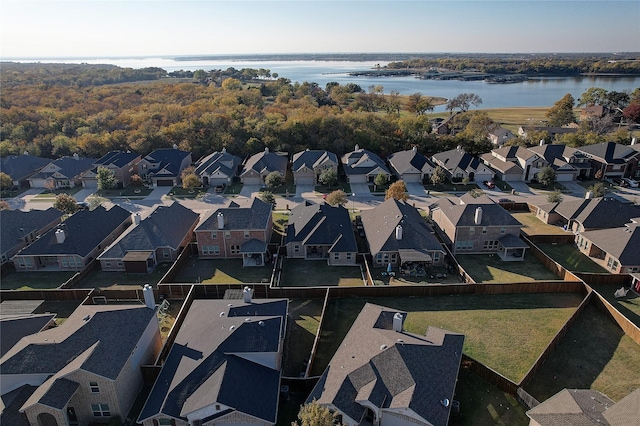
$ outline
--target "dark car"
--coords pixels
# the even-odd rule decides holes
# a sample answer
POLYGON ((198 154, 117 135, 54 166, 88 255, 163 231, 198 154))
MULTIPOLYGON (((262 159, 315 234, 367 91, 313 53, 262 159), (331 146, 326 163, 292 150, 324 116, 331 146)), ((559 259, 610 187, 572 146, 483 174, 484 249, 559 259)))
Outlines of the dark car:
POLYGON ((612 179, 614 184, 624 187, 628 186, 628 184, 624 179, 620 178, 614 178, 612 179))
POLYGON ((483 185, 489 189, 493 189, 495 188, 495 184, 491 181, 485 181, 484 180, 483 185))
POLYGON ((225 184, 215 185, 215 192, 217 193, 221 193, 223 192, 225 188, 225 184))
POLYGON ((513 201, 513 200, 505 198, 501 198, 497 201, 500 203, 512 203, 513 201))
POLYGON ((87 202, 83 201, 78 201, 77 204, 78 210, 87 210, 89 209, 89 205, 87 202))

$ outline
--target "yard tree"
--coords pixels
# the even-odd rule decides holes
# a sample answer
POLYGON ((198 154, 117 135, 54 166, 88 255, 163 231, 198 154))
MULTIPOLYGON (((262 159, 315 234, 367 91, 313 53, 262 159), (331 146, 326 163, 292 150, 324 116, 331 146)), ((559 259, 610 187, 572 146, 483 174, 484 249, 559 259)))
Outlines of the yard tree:
POLYGON ((606 189, 603 183, 599 182, 592 185, 587 188, 587 191, 590 191, 593 195, 593 197, 603 197, 606 193, 606 189))
POLYGON ((13 182, 10 176, 4 172, 0 172, 0 189, 3 190, 9 189, 13 186, 13 182))
POLYGON ((577 101, 577 106, 604 105, 607 101, 607 96, 608 92, 606 89, 595 87, 591 87, 585 91, 577 101))
POLYGON ((558 203, 562 201, 563 199, 562 192, 561 194, 560 190, 556 189, 556 190, 548 194, 547 199, 548 203, 558 203))
POLYGON ((473 93, 463 93, 449 100, 446 106, 446 110, 452 111, 458 109, 462 112, 467 112, 471 105, 478 106, 482 103, 482 99, 477 95, 473 93))
POLYGON ((546 187, 553 184, 556 180, 557 175, 555 171, 550 166, 546 166, 541 169, 537 176, 538 181, 546 187))
POLYGON ((276 204, 276 200, 272 192, 268 191, 261 192, 260 199, 266 203, 269 203, 274 205, 276 204))
POLYGON ((89 210, 93 210, 108 201, 108 199, 95 194, 92 195, 86 198, 86 200, 88 204, 89 210))
POLYGON ((348 200, 347 195, 344 191, 340 190, 336 190, 328 194, 325 199, 327 203, 333 206, 339 205, 340 206, 346 204, 348 200))
POLYGON ((277 187, 281 185, 282 183, 282 177, 280 173, 276 171, 269 173, 265 178, 265 183, 268 187, 272 189, 277 187))
POLYGON ((398 180, 389 186, 388 190, 386 192, 385 196, 385 200, 392 198, 398 200, 403 201, 407 201, 409 198, 409 194, 407 193, 407 189, 405 184, 403 180, 398 180))
POLYGON ((409 96, 407 106, 408 111, 414 113, 419 116, 425 114, 426 112, 433 111, 434 107, 433 103, 431 98, 424 97, 421 93, 417 92, 409 96))
POLYGON ((445 182, 446 178, 446 174, 444 169, 442 167, 438 165, 434 170, 434 172, 431 176, 431 183, 435 185, 441 184, 445 182))
POLYGON ((385 185, 388 181, 387 175, 383 174, 384 173, 380 173, 375 177, 374 181, 374 185, 377 187, 381 187, 385 185))
POLYGON ((199 176, 195 172, 195 167, 191 166, 184 169, 181 174, 182 184, 183 188, 188 188, 190 189, 201 186, 201 182, 199 176))
POLYGON ((635 123, 640 123, 640 102, 635 102, 626 107, 623 111, 623 116, 627 119, 635 123))
POLYGON ((330 168, 321 173, 319 177, 319 182, 328 187, 331 187, 337 184, 338 177, 337 174, 336 170, 332 168, 330 168))
POLYGON ((77 202, 74 197, 70 195, 65 193, 57 194, 53 207, 58 210, 70 215, 76 212, 79 208, 77 202))
POLYGON ((144 185, 143 179, 137 174, 135 174, 131 176, 130 181, 130 185, 134 187, 140 187, 144 185))
POLYGON ((7 201, 1 200, 0 203, 0 210, 10 210, 10 206, 7 201))
POLYGON ((204 81, 207 77, 208 76, 206 72, 202 69, 199 69, 195 71, 193 76, 195 80, 202 81, 204 81))
POLYGON ((335 423, 336 414, 332 413, 327 407, 322 406, 314 399, 312 402, 302 405, 299 412, 297 421, 292 422, 290 426, 333 426, 335 423))
POLYGON ((97 172, 97 177, 98 189, 105 190, 109 190, 113 189, 117 187, 117 181, 115 175, 113 171, 105 167, 98 167, 97 172))
POLYGON ((575 101, 571 94, 566 94, 563 98, 558 101, 547 111, 546 116, 548 120, 548 125, 554 127, 559 127, 576 121, 576 118, 573 109, 575 101))

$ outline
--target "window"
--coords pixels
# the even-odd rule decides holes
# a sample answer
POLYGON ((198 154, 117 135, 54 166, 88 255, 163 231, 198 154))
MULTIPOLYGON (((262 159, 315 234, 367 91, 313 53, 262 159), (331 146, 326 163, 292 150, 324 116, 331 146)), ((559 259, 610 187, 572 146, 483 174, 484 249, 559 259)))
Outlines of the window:
POLYGON ((110 407, 106 404, 91 404, 91 406, 92 412, 94 417, 109 417, 111 416, 109 408, 110 407))
POLYGON ((488 233, 487 232, 487 228, 485 227, 483 227, 482 232, 484 234, 488 233))
POLYGON ((473 248, 474 242, 472 241, 459 241, 457 242, 456 243, 456 251, 472 250, 473 248))
POLYGON ((89 385, 91 393, 100 393, 98 383, 94 381, 90 381, 92 382, 89 382, 89 385))
POLYGON ((165 258, 169 258, 170 256, 170 250, 168 249, 163 249, 163 257, 165 258))
POLYGON ((124 265, 125 264, 121 261, 118 261, 117 264, 118 267, 123 267, 124 265))
POLYGON ((300 247, 297 245, 295 245, 294 248, 294 253, 296 253, 296 254, 300 252, 300 247))
POLYGON ((207 245, 203 245, 201 249, 203 255, 207 255, 212 254, 212 246, 207 245))
POLYGON ((469 231, 470 234, 474 234, 475 232, 475 227, 471 227, 470 226, 469 231))
POLYGON ((435 263, 439 262, 440 254, 439 252, 434 252, 433 255, 433 259, 434 263, 435 263))
POLYGON ((506 229, 505 227, 501 227, 500 232, 500 234, 504 234, 506 233, 506 229))
POLYGON ((338 253, 334 253, 334 260, 339 260, 340 256, 340 254, 338 253))
POLYGON ((61 260, 62 267, 66 268, 67 266, 68 268, 68 261, 67 257, 62 257, 61 260))
POLYGON ((613 262, 613 258, 610 257, 608 258, 607 267, 611 269, 613 262))
POLYGON ((397 258, 397 253, 396 255, 395 253, 391 255, 391 262, 394 263, 396 262, 397 258))
POLYGON ((233 254, 239 254, 240 252, 240 245, 231 245, 230 249, 230 253, 233 254))
POLYGON ((215 245, 211 247, 213 247, 213 254, 216 255, 220 255, 220 249, 219 245, 215 245))
POLYGON ((211 237, 212 239, 216 239, 217 237, 217 231, 212 231, 211 233, 211 237))
POLYGON ((488 240, 484 241, 484 250, 490 250, 497 249, 498 247, 498 241, 494 240, 488 240))
POLYGON ((111 262, 109 261, 105 261, 105 266, 107 267, 111 267, 111 262))
POLYGON ((350 253, 346 253, 346 260, 351 260, 352 258, 352 253, 348 252, 350 253))
POLYGON ((612 270, 617 270, 618 266, 618 261, 614 261, 612 266, 612 270))
POLYGON ((227 238, 231 236, 231 235, 230 231, 224 231, 225 238, 226 236, 227 238))
POLYGON ((158 425, 163 426, 171 426, 172 424, 172 420, 170 419, 159 419, 158 421, 158 425))
POLYGON ((244 232, 244 238, 246 239, 250 238, 250 231, 246 230, 244 232))

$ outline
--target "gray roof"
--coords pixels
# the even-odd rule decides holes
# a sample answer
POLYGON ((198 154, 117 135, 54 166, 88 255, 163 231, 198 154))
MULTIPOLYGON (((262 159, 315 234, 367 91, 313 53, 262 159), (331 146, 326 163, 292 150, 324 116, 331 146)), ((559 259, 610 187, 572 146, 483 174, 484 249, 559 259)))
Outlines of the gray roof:
POLYGON ((629 266, 633 266, 640 265, 640 227, 637 223, 630 226, 613 228, 582 232, 582 237, 590 241, 599 248, 618 259, 622 265, 629 266))
POLYGON ((101 206, 93 210, 80 210, 74 214, 57 227, 49 231, 39 239, 19 253, 19 255, 57 255, 62 254, 86 256, 102 242, 105 238, 130 217, 130 212, 116 205, 108 210, 101 206), (66 237, 63 243, 57 243, 55 232, 58 228, 65 231, 66 237))
POLYGON ((284 335, 288 300, 262 299, 247 303, 235 300, 195 300, 191 306, 162 369, 139 417, 139 422, 162 413, 175 418, 186 420, 187 414, 216 403, 224 404, 238 411, 271 423, 275 423, 277 410, 280 381, 280 370, 272 366, 259 363, 260 355, 252 359, 251 354, 279 352, 281 339, 284 335), (210 330, 218 330, 215 334, 210 330))
POLYGON ((466 204, 440 207, 443 214, 456 226, 522 226, 522 224, 518 221, 501 206, 497 204, 480 204, 468 203, 466 204), (482 214, 481 223, 478 225, 475 224, 475 216, 477 207, 482 209, 482 214))
POLYGON ((286 172, 288 162, 288 158, 285 156, 270 152, 266 148, 265 151, 255 154, 246 160, 241 176, 248 172, 249 170, 253 170, 259 174, 267 174, 271 172, 278 171, 284 175, 286 172))
POLYGON ((28 235, 35 231, 38 231, 51 224, 63 216, 63 212, 53 208, 45 210, 32 210, 28 211, 14 210, 0 210, 0 246, 4 253, 15 246, 28 235))
MULTIPOLYGON (((445 407, 440 401, 453 399, 465 336, 434 327, 429 327, 425 336, 393 331, 393 317, 398 311, 367 303, 358 316, 307 401, 315 399, 321 404, 333 406, 357 422, 365 412, 365 407, 355 400, 364 400, 382 409, 403 409, 412 411, 416 417, 435 425, 447 425, 451 406, 445 407)), ((407 314, 400 312, 404 319, 407 314)))
POLYGON ((9 318, 3 318, 0 322, 0 358, 5 355, 8 351, 24 337, 39 332, 55 318, 56 314, 40 314, 38 315, 29 315, 21 317, 9 318))
POLYGON ((541 426, 592 425, 609 425, 609 422, 603 417, 603 413, 615 403, 605 395, 597 391, 593 390, 564 389, 553 396, 527 412, 527 415, 541 426))
POLYGON ((250 207, 231 207, 218 209, 210 213, 197 227, 195 231, 219 230, 217 217, 218 213, 222 213, 224 221, 224 230, 263 230, 267 228, 270 219, 273 206, 271 203, 266 203, 257 198, 254 198, 250 207))
POLYGON ((424 253, 431 251, 444 251, 441 245, 433 234, 431 228, 422 217, 416 208, 404 202, 390 198, 372 209, 362 211, 362 221, 371 252, 374 256, 380 252, 394 252, 405 249, 417 250, 424 253), (399 224, 402 228, 402 240, 396 239, 395 230, 399 224))
POLYGON ((506 248, 514 249, 521 248, 525 248, 523 249, 529 248, 529 245, 527 244, 517 236, 512 234, 508 234, 499 238, 498 241, 506 248))
MULTIPOLYGON (((96 159, 80 157, 63 157, 49 162, 48 164, 52 163, 61 169, 57 172, 70 179, 80 176, 82 173, 93 168, 93 165, 96 159)), ((32 176, 32 178, 47 179, 55 173, 49 172, 39 172, 32 176)))
POLYGON ((624 201, 610 196, 597 198, 566 201, 561 202, 554 208, 555 212, 559 214, 567 220, 574 220, 580 223, 586 230, 591 229, 610 228, 621 227, 630 222, 631 218, 640 217, 640 205, 636 205, 625 200, 624 201))
POLYGON ((215 152, 199 160, 195 165, 195 173, 198 175, 210 175, 219 172, 227 176, 231 177, 237 174, 238 167, 242 162, 241 158, 226 152, 226 148, 221 152, 215 152))
POLYGON ((137 226, 131 227, 130 231, 114 242, 99 258, 104 259, 121 259, 130 251, 155 250, 161 247, 168 247, 177 250, 181 242, 199 220, 199 214, 194 212, 175 201, 171 206, 159 206, 137 226))
POLYGON ((457 168, 467 171, 475 171, 482 164, 477 157, 467 153, 461 149, 453 149, 451 150, 435 154, 431 158, 442 167, 450 174, 457 168))
POLYGON ((292 164, 292 169, 294 172, 300 170, 303 166, 313 170, 325 161, 329 161, 338 164, 337 155, 325 150, 310 150, 308 149, 294 154, 292 164))
POLYGON ((9 175, 13 181, 19 181, 29 177, 51 162, 51 159, 44 158, 30 155, 22 154, 24 155, 12 155, 5 157, 0 160, 0 171, 9 175))
POLYGON ((481 159, 486 163, 488 163, 488 166, 504 174, 509 174, 522 175, 523 170, 516 162, 512 161, 504 161, 498 158, 491 153, 486 153, 481 155, 481 159))
POLYGON ((563 144, 543 144, 545 145, 530 147, 529 150, 537 154, 548 162, 553 164, 557 160, 562 160, 562 162, 567 162, 572 156, 578 158, 585 158, 585 154, 576 149, 563 144))
POLYGON ((632 158, 640 153, 631 147, 631 146, 619 144, 614 142, 603 142, 603 143, 584 146, 577 149, 591 158, 594 158, 602 162, 609 164, 622 164, 626 162, 631 158, 632 158))
MULTIPOLYGON (((178 176, 181 170, 180 169, 182 163, 191 153, 186 151, 170 148, 166 148, 162 149, 158 149, 147 155, 144 159, 145 160, 151 163, 159 163, 159 167, 150 170, 150 173, 164 169, 172 176, 178 176)), ((166 173, 162 176, 168 176, 166 173)))
POLYGON ((19 426, 31 426, 27 417, 26 414, 19 411, 22 406, 37 388, 36 386, 24 385, 16 389, 3 395, 2 396, 2 402, 4 405, 4 409, 0 411, 0 424, 4 425, 19 426))
POLYGON ((115 166, 119 168, 125 166, 140 156, 139 154, 128 151, 129 152, 117 151, 111 151, 93 163, 97 166, 107 166, 111 165, 115 166))
POLYGON ((412 168, 414 168, 424 173, 436 167, 427 157, 413 149, 408 150, 397 152, 388 156, 388 160, 391 166, 396 172, 399 175, 406 173, 412 168))
POLYGON ((265 253, 267 249, 267 243, 254 238, 247 241, 241 245, 240 253, 265 253))
POLYGON ((368 174, 379 168, 385 173, 390 175, 390 172, 381 158, 376 154, 370 151, 363 149, 358 149, 344 155, 341 160, 346 175, 355 175, 368 174), (375 164, 369 166, 365 165, 370 161, 375 164), (347 164, 351 162, 348 166, 347 164))
POLYGON ((526 160, 538 154, 533 152, 526 148, 519 146, 505 146, 492 150, 492 152, 495 156, 499 156, 504 158, 507 160, 515 160, 519 158, 526 160))
POLYGON ((357 252, 357 246, 348 211, 342 206, 331 206, 325 203, 314 204, 307 201, 300 204, 291 210, 287 227, 285 244, 299 242, 305 245, 331 245, 330 252, 357 252))
POLYGON ((56 409, 62 410, 67 404, 79 386, 79 383, 63 378, 57 378, 45 394, 40 398, 39 403, 43 404, 56 409))
POLYGON ((0 359, 0 366, 3 375, 20 374, 54 374, 65 368, 72 366, 115 380, 142 336, 150 321, 155 320, 155 311, 143 305, 80 305, 62 325, 23 338, 0 359))

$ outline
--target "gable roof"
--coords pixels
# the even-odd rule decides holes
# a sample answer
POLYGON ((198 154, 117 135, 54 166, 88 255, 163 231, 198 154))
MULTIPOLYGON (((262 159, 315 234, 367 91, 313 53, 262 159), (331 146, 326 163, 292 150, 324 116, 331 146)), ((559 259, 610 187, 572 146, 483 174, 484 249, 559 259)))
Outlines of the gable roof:
POLYGON ((445 251, 432 233, 432 230, 416 209, 405 202, 390 198, 372 209, 361 211, 364 230, 373 256, 380 252, 395 252, 401 250, 416 250, 423 253, 430 251, 445 251), (395 234, 397 225, 402 227, 402 239, 398 240, 395 234))
POLYGON ((603 418, 603 413, 615 403, 605 395, 595 390, 564 389, 553 396, 527 412, 527 415, 541 426, 551 426, 572 424, 579 425, 607 425, 610 423, 603 418))
POLYGON ((59 219, 63 216, 63 212, 53 208, 45 210, 32 210, 28 211, 14 210, 0 210, 0 246, 4 252, 18 244, 18 242, 33 232, 38 231, 43 228, 59 219))
POLYGON ((3 395, 2 396, 2 404, 0 407, 0 424, 4 425, 19 426, 31 426, 26 414, 19 411, 22 406, 29 398, 37 388, 36 386, 24 385, 3 395))
POLYGON ((63 157, 49 162, 46 166, 51 163, 60 169, 55 172, 46 172, 40 171, 29 178, 40 179, 46 179, 50 177, 55 173, 59 173, 69 179, 72 179, 93 168, 93 165, 96 159, 87 158, 76 156, 70 157, 63 157))
POLYGON ((194 212, 179 203, 175 202, 169 206, 160 205, 148 216, 136 226, 131 227, 129 231, 111 245, 104 253, 100 255, 98 259, 119 259, 125 256, 129 251, 154 250, 160 247, 168 247, 177 250, 181 242, 199 219, 199 214, 194 212))
POLYGON ((119 168, 125 166, 140 156, 139 154, 128 151, 127 152, 119 151, 111 151, 93 163, 96 166, 107 166, 112 165, 119 168))
POLYGON ((56 314, 36 314, 24 316, 5 318, 0 319, 0 358, 5 354, 17 343, 25 336, 39 332, 55 318, 56 314))
POLYGON ((182 163, 186 158, 191 156, 190 152, 185 151, 174 148, 165 148, 161 149, 157 149, 143 158, 150 163, 159 163, 159 166, 150 171, 159 170, 165 170, 175 177, 181 172, 180 167, 182 163))
POLYGON ((319 204, 304 202, 292 209, 290 213, 286 233, 286 244, 293 242, 299 242, 305 245, 331 245, 329 252, 357 252, 357 245, 348 211, 342 206, 331 206, 325 203, 319 204))
POLYGON ((584 146, 576 148, 581 152, 588 156, 589 158, 593 158, 601 162, 609 164, 622 164, 628 161, 640 153, 631 147, 631 146, 619 144, 614 142, 604 142, 602 143, 584 146))
POLYGON ((271 152, 265 147, 265 151, 255 154, 246 160, 244 164, 244 169, 240 176, 244 175, 251 170, 259 174, 267 174, 271 172, 277 171, 285 175, 287 167, 288 161, 286 156, 271 152))
POLYGON ((222 213, 224 221, 224 230, 263 230, 267 228, 270 219, 273 206, 271 203, 266 203, 257 198, 254 198, 250 207, 237 207, 231 206, 227 208, 221 208, 209 213, 196 228, 195 231, 219 230, 217 217, 219 213, 222 213))
POLYGON ((11 155, 0 159, 0 171, 9 175, 13 181, 19 181, 27 178, 52 161, 46 158, 34 156, 26 154, 20 155, 11 155))
POLYGON ((178 333, 164 365, 139 417, 139 422, 162 413, 178 419, 185 419, 188 414, 216 403, 222 404, 238 411, 270 423, 275 423, 277 410, 280 381, 280 371, 276 366, 262 364, 267 357, 260 357, 261 353, 277 353, 280 349, 280 342, 284 335, 288 303, 286 299, 269 299, 255 300, 250 303, 236 300, 194 300, 178 333), (215 334, 210 330, 218 330, 215 334))
POLYGON ((411 150, 399 151, 388 156, 388 160, 392 168, 400 175, 405 173, 412 168, 414 168, 423 173, 435 168, 435 165, 426 157, 415 149, 409 149, 411 150))
POLYGON ((219 172, 229 177, 233 176, 237 173, 238 167, 242 162, 241 158, 226 152, 226 148, 221 151, 223 152, 215 152, 204 157, 196 162, 195 167, 195 173, 198 175, 210 175, 219 172))
POLYGON ((458 205, 446 206, 440 206, 442 212, 454 226, 522 226, 522 224, 518 221, 501 206, 492 202, 487 204, 485 197, 476 202, 467 198, 468 203, 458 205), (475 223, 476 208, 482 208, 481 224, 477 225, 475 223))
POLYGON ((481 159, 491 168, 500 172, 504 174, 513 174, 522 175, 523 169, 516 162, 512 161, 504 161, 490 153, 486 153, 481 155, 481 159))
POLYGON ((390 173, 383 160, 377 155, 370 151, 359 148, 344 155, 341 160, 346 175, 355 175, 368 174, 379 168, 388 175, 390 173), (374 162, 371 166, 367 165, 368 162, 374 162))
POLYGON ((599 248, 618 259, 622 265, 628 266, 640 265, 640 225, 635 223, 625 227, 612 228, 582 232, 582 237, 590 241, 599 248))
POLYGON ((604 418, 612 425, 625 426, 632 426, 637 423, 637 422, 640 417, 640 388, 638 388, 610 407, 603 414, 604 418))
POLYGON ((504 146, 499 148, 492 150, 492 154, 506 159, 507 161, 512 160, 521 159, 526 160, 538 154, 533 152, 526 148, 519 146, 504 146))
POLYGON ((441 401, 453 398, 462 352, 464 336, 430 326, 425 337, 405 332, 397 332, 392 329, 393 317, 397 312, 406 319, 406 313, 367 303, 358 316, 307 400, 317 399, 318 403, 333 406, 357 422, 365 412, 365 406, 356 401, 365 401, 383 409, 410 410, 419 419, 433 425, 447 425, 451 406, 445 407, 441 401))
POLYGON ((435 154, 432 157, 433 160, 447 171, 451 175, 456 168, 459 168, 468 172, 473 172, 477 170, 479 166, 483 165, 476 156, 466 153, 463 149, 453 149, 451 150, 435 154))
POLYGON ((337 167, 338 162, 337 155, 331 152, 324 150, 311 150, 307 149, 307 150, 295 153, 293 157, 292 168, 293 172, 299 171, 302 167, 306 167, 312 170, 327 161, 335 163, 337 167))
POLYGON ((579 223, 586 229, 611 228, 620 227, 630 222, 633 217, 640 217, 640 205, 636 205, 632 203, 608 196, 598 198, 567 201, 560 202, 555 208, 555 212, 561 215, 567 220, 574 220, 579 223))
POLYGON ((119 206, 115 205, 108 210, 101 206, 93 210, 80 210, 71 216, 57 227, 50 230, 32 244, 21 251, 18 255, 51 255, 62 254, 86 256, 102 242, 105 238, 130 217, 130 213, 119 206), (66 237, 63 243, 57 243, 55 233, 57 229, 63 229, 66 237))
POLYGON ((155 311, 143 305, 80 305, 62 325, 24 337, 0 359, 0 366, 3 375, 20 374, 54 374, 71 364, 78 368, 115 380, 142 336, 150 321, 155 318, 155 311), (78 358, 90 348, 94 348, 83 359, 78 358))

